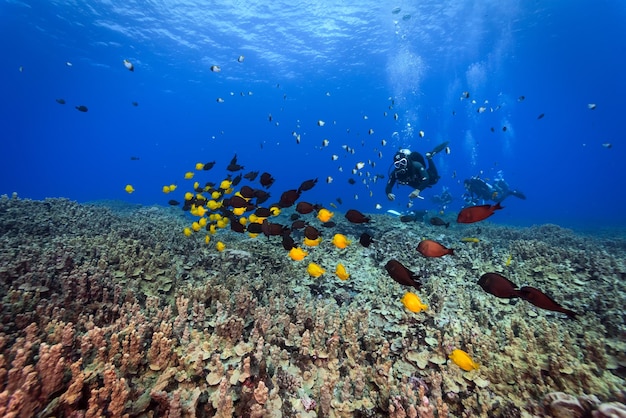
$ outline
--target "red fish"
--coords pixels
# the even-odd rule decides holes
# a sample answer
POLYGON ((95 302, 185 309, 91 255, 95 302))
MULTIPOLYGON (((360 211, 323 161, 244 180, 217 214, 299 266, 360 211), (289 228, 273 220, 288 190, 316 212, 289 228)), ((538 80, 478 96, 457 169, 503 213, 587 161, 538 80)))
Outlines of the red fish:
POLYGON ((457 219, 457 223, 473 223, 481 221, 491 216, 497 210, 503 209, 499 202, 494 205, 480 205, 463 208, 459 213, 457 219))
POLYGON ((505 277, 497 273, 485 273, 479 278, 478 284, 488 293, 500 298, 509 298, 520 297, 520 291, 516 289, 519 287, 505 277))
POLYGON ((347 211, 345 215, 346 219, 352 223, 357 223, 357 224, 370 222, 371 218, 366 216, 362 213, 356 210, 352 209, 351 209, 347 211))
POLYGON ((426 257, 440 257, 448 254, 453 255, 454 253, 454 249, 449 249, 437 242, 432 240, 423 240, 418 244, 417 251, 426 257))
POLYGON ((534 305, 542 309, 564 313, 571 319, 575 319, 577 315, 576 313, 563 307, 547 295, 538 289, 528 286, 523 286, 520 290, 520 297, 534 305))
POLYGON ((403 285, 412 286, 419 290, 421 288, 421 284, 419 281, 419 276, 408 269, 398 261, 393 258, 386 263, 385 267, 390 276, 397 282, 403 285))

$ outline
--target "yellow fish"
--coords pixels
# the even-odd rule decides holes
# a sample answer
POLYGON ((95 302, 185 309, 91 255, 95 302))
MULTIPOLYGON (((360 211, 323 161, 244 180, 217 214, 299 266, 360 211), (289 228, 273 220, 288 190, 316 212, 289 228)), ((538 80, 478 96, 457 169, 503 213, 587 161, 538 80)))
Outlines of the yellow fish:
POLYGON ((450 353, 449 358, 456 364, 461 368, 466 371, 468 371, 479 368, 479 365, 464 351, 459 349, 455 349, 450 353))
POLYGON ((350 245, 351 241, 347 239, 346 235, 340 234, 336 234, 333 236, 332 243, 338 248, 343 249, 350 245))
POLYGON ((169 187, 169 191, 172 192, 176 190, 177 186, 178 185, 172 184, 170 184, 169 187))
POLYGON ((461 242, 472 243, 477 243, 481 241, 477 238, 473 237, 463 237, 465 238, 461 238, 461 242))
POLYGON ((402 297, 401 301, 406 308, 411 312, 418 313, 429 308, 427 305, 423 304, 419 297, 415 293, 408 292, 402 297))
POLYGON ((183 229, 183 234, 188 237, 192 235, 192 231, 191 228, 187 227, 183 229))
POLYGON ((341 280, 347 280, 350 276, 351 275, 347 273, 344 266, 340 263, 338 263, 336 268, 335 273, 341 280))
POLYGON ((203 170, 204 168, 204 163, 198 162, 197 164, 196 162, 195 169, 198 170, 203 170))
POLYGON ((272 206, 270 209, 272 216, 278 216, 281 212, 280 208, 275 206, 272 206))
POLYGON ((321 222, 325 223, 329 221, 334 215, 334 213, 324 208, 320 209, 317 215, 317 217, 321 222))
POLYGON ((134 192, 135 190, 132 185, 128 184, 125 187, 125 191, 130 194, 134 192))
POLYGON ((304 239, 304 243, 305 245, 313 247, 314 246, 318 246, 322 239, 321 237, 316 238, 318 239, 313 240, 306 237, 304 239))
POLYGON ((163 185, 162 192, 166 194, 170 193, 171 189, 170 186, 166 186, 168 185, 164 186, 163 185))
POLYGON ((289 252, 289 256, 292 260, 296 261, 300 261, 301 260, 308 255, 308 253, 300 248, 298 247, 293 247, 289 252))
POLYGON ((185 179, 192 179, 194 175, 194 173, 192 172, 186 172, 184 176, 185 179))
POLYGON ((198 232, 201 228, 200 224, 198 222, 194 222, 193 221, 192 226, 193 231, 198 232))
POLYGON ((185 200, 189 200, 193 199, 194 195, 194 194, 190 192, 186 192, 184 196, 185 200))
POLYGON ((512 258, 512 254, 509 254, 509 255, 505 263, 506 268, 507 267, 511 264, 512 258))
POLYGON ((220 241, 219 240, 216 244, 216 248, 219 252, 223 251, 226 247, 224 243, 220 241))
POLYGON ((211 236, 207 235, 205 237, 205 244, 208 244, 210 241, 210 237, 211 236))
POLYGON ((232 183, 232 181, 225 179, 220 184, 219 188, 223 190, 225 190, 229 189, 232 183))
POLYGON ((323 269, 320 265, 310 262, 307 268, 307 273, 311 276, 315 278, 317 278, 321 276, 321 275, 325 273, 325 269, 323 269))
POLYGON ((233 214, 239 216, 243 215, 244 212, 245 214, 246 208, 244 207, 237 207, 232 209, 233 214))

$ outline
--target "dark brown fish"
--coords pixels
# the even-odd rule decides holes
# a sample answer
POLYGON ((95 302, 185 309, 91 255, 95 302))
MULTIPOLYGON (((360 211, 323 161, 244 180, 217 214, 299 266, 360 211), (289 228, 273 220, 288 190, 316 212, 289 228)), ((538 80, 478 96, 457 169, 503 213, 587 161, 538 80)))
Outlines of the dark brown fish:
POLYGON ((295 202, 300 196, 300 195, 299 191, 295 189, 291 189, 284 192, 283 192, 279 201, 278 206, 281 208, 285 208, 293 206, 295 202))
POLYGON ((434 217, 429 219, 429 221, 431 225, 438 226, 445 226, 447 229, 450 225, 450 221, 446 223, 445 221, 438 217, 434 217))
POLYGON ((370 222, 371 218, 366 216, 362 213, 356 210, 352 209, 351 209, 347 211, 345 215, 346 219, 352 223, 360 224, 362 223, 366 223, 370 222))
POLYGON ((294 240, 289 233, 290 232, 286 232, 282 234, 282 239, 281 243, 284 249, 288 251, 297 246, 294 240))
POLYGON ((286 229, 283 225, 276 223, 271 223, 266 220, 264 220, 262 224, 262 231, 267 237, 272 236, 282 235, 286 230, 286 229))
POLYGON ((257 171, 252 171, 247 173, 242 177, 250 181, 254 181, 256 178, 259 172, 257 171))
POLYGON ((304 232, 305 237, 311 240, 316 240, 321 234, 321 232, 314 227, 309 225, 305 227, 304 232))
POLYGON ((78 106, 75 106, 76 109, 81 112, 88 112, 88 108, 86 106, 82 105, 78 106))
POLYGON ((333 221, 329 221, 321 224, 322 227, 328 228, 332 228, 336 226, 336 223, 333 221))
POLYGON ((302 229, 306 227, 306 222, 303 220, 297 220, 292 223, 291 228, 293 230, 297 230, 302 229))
POLYGON ((271 212, 269 208, 260 207, 256 209, 255 214, 257 217, 266 218, 270 216, 271 216, 271 212))
POLYGON ((248 223, 246 228, 248 232, 254 234, 258 234, 263 232, 262 228, 262 224, 258 223, 254 222, 256 223, 248 223))
POLYGON ((207 171, 213 168, 213 166, 217 163, 214 161, 210 162, 208 162, 204 164, 203 169, 205 171, 207 171))
POLYGON ((233 158, 231 160, 229 164, 226 169, 229 171, 234 171, 232 172, 238 171, 243 169, 244 167, 238 164, 237 163, 237 155, 235 154, 233 158))
POLYGON ((173 206, 177 206, 181 203, 175 200, 170 200, 169 199, 168 204, 173 206))
POLYGON ((494 205, 487 204, 468 207, 462 209, 459 213, 457 219, 457 223, 473 223, 481 221, 489 217, 494 214, 495 210, 503 209, 499 202, 494 205))
POLYGON ((307 180, 302 183, 298 189, 299 192, 301 192, 309 190, 313 188, 317 182, 318 180, 318 178, 313 179, 307 180))
POLYGON ((374 242, 374 240, 372 236, 365 232, 363 233, 362 233, 359 239, 360 244, 364 247, 369 247, 370 244, 374 242))
POLYGON ((385 268, 391 277, 397 282, 403 285, 412 286, 419 290, 421 288, 421 284, 419 281, 419 276, 408 269, 398 261, 393 259, 386 262, 385 268))
POLYGON ((243 233, 246 231, 246 227, 242 224, 240 223, 236 217, 232 217, 230 223, 231 230, 238 233, 243 233))
POLYGON ((499 298, 511 298, 520 297, 520 291, 516 289, 519 287, 505 277, 497 273, 485 273, 479 279, 478 283, 482 288, 485 291, 499 298))
POLYGON ((301 214, 307 214, 313 212, 315 208, 311 203, 305 202, 299 202, 296 206, 295 211, 301 214))
POLYGON ((244 187, 243 185, 239 191, 239 192, 243 198, 250 199, 255 195, 254 193, 256 192, 250 186, 244 185, 244 187))
POLYGON ((453 255, 455 250, 447 248, 441 244, 435 241, 426 239, 420 242, 417 247, 417 251, 421 253, 424 257, 441 257, 445 255, 453 255))
POLYGON ((242 179, 242 175, 241 173, 238 175, 233 179, 232 180, 232 186, 237 186, 240 182, 242 179))
POLYGON ((547 295, 538 289, 528 286, 524 286, 519 290, 521 298, 538 307, 545 310, 554 311, 566 314, 571 319, 576 319, 577 313, 563 307, 547 295))
POLYGON ((273 184, 275 180, 271 175, 270 173, 266 172, 262 173, 260 178, 260 182, 263 187, 268 188, 273 184))
POLYGON ((265 202, 269 199, 270 195, 270 194, 262 190, 256 190, 254 191, 254 195, 256 198, 256 204, 259 205, 265 202))
POLYGON ((544 113, 540 113, 542 114, 538 115, 537 119, 541 119, 546 115, 544 113))

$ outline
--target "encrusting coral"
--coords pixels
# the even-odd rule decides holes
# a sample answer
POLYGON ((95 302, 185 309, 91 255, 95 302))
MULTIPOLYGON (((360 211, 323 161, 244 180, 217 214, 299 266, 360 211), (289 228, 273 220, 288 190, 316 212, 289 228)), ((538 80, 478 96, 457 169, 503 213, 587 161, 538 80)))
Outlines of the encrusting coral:
MULTIPOLYGON (((495 416, 555 416, 560 409, 597 417, 624 413, 626 364, 625 264, 626 244, 618 239, 581 237, 556 225, 518 229, 481 224, 481 241, 470 245, 456 245, 455 256, 436 260, 419 258, 414 248, 423 236, 434 236, 448 246, 474 230, 439 230, 425 224, 406 225, 382 215, 367 229, 377 240, 369 249, 353 244, 339 254, 328 239, 309 251, 308 259, 332 270, 339 260, 352 275, 345 282, 329 274, 313 280, 306 272, 306 265, 291 260, 277 242, 223 233, 227 248, 221 253, 172 231, 180 231, 187 220, 169 208, 117 207, 116 211, 99 205, 81 205, 62 199, 35 201, 4 197, 0 199, 0 284, 2 324, 0 331, 0 415, 5 417, 46 416, 118 416, 315 417, 383 416, 400 417, 495 416), (485 271, 498 271, 514 280, 542 288, 578 313, 576 322, 515 299, 498 300, 482 291, 476 282, 485 271), (392 257, 419 273, 424 284, 419 293, 428 310, 417 313, 407 311, 399 300, 407 290, 387 276, 383 264, 392 257), (481 367, 466 372, 447 358, 454 349, 464 350, 481 367)), ((356 243, 363 227, 337 221, 342 232, 356 243)))

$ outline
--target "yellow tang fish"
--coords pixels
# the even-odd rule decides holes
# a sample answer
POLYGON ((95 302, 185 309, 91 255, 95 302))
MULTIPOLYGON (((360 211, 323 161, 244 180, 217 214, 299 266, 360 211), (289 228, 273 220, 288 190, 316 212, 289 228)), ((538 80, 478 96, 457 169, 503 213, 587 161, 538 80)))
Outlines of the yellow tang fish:
POLYGON ((134 192, 135 190, 132 185, 128 184, 125 187, 125 191, 130 194, 134 192))
POLYGON ((305 245, 313 247, 314 246, 318 246, 322 239, 323 238, 319 237, 316 239, 310 239, 306 237, 304 239, 304 243, 305 245))
POLYGON ((415 294, 410 292, 406 292, 401 301, 406 308, 411 312, 418 313, 429 308, 427 305, 423 304, 419 297, 415 294))
POLYGON ((298 247, 293 247, 289 252, 289 256, 292 260, 296 261, 300 261, 301 260, 309 254, 305 251, 298 247))
POLYGON ((335 272, 336 276, 342 280, 347 280, 350 276, 351 275, 347 273, 344 266, 340 263, 338 263, 335 272))
POLYGON ((461 242, 472 243, 476 243, 480 242, 480 239, 473 237, 463 237, 465 238, 461 238, 461 242))
POLYGON ((346 235, 340 234, 335 234, 333 237, 332 242, 337 248, 344 249, 349 245, 350 245, 351 241, 347 239, 346 235))
POLYGON ((188 237, 192 235, 192 231, 191 228, 187 227, 183 229, 183 234, 188 237))
POLYGON ((321 222, 325 223, 330 221, 330 220, 334 215, 334 213, 324 208, 323 208, 321 209, 320 209, 317 215, 317 217, 321 222))
POLYGON ((321 275, 325 273, 325 269, 323 269, 320 265, 310 262, 307 268, 307 273, 311 276, 315 278, 317 278, 321 276, 321 275))
POLYGON ((505 265, 506 267, 510 266, 512 259, 512 254, 509 254, 508 258, 506 260, 505 265))
POLYGON ((194 177, 194 173, 192 172, 186 172, 184 176, 185 179, 192 179, 194 177))
POLYGON ((463 370, 468 371, 479 368, 479 366, 469 355, 469 354, 464 351, 459 349, 455 349, 450 353, 449 358, 463 370))
POLYGON ((165 186, 162 187, 162 189, 163 193, 167 194, 170 193, 171 189, 170 186, 165 185, 165 186))
POLYGON ((219 240, 216 244, 216 247, 217 251, 223 251, 226 247, 224 243, 220 241, 219 240))

